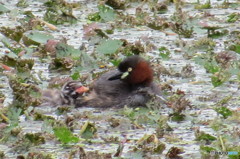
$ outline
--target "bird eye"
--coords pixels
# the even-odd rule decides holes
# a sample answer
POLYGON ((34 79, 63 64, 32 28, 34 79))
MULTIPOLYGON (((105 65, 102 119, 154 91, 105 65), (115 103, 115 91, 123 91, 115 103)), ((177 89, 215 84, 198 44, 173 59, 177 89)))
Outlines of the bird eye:
POLYGON ((127 72, 131 72, 132 70, 132 68, 130 66, 127 71, 127 72))

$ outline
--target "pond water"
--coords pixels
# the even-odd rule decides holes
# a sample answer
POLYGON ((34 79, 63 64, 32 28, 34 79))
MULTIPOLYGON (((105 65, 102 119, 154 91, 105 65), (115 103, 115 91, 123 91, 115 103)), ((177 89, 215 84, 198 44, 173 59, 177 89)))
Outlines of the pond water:
MULTIPOLYGON (((211 73, 207 73, 205 68, 201 65, 195 63, 194 59, 185 59, 184 54, 189 53, 186 46, 193 46, 195 41, 207 36, 207 31, 199 27, 199 23, 204 21, 215 23, 219 26, 223 27, 230 31, 240 30, 240 20, 234 23, 226 23, 227 15, 240 10, 240 2, 232 0, 228 3, 237 3, 238 7, 225 9, 217 7, 224 2, 217 0, 211 0, 212 9, 202 10, 194 9, 193 1, 184 1, 189 4, 183 6, 183 10, 195 20, 194 29, 194 33, 192 38, 180 38, 169 29, 163 31, 153 30, 145 26, 141 26, 125 27, 121 29, 117 29, 109 37, 115 39, 125 39, 129 42, 134 42, 139 40, 143 43, 149 41, 158 48, 165 46, 171 51, 171 58, 168 60, 162 60, 161 63, 164 67, 176 73, 181 73, 182 68, 188 64, 191 65, 194 76, 188 78, 178 77, 170 75, 161 75, 156 78, 163 82, 169 83, 175 90, 179 89, 185 92, 186 98, 190 100, 194 108, 185 110, 186 118, 183 122, 167 121, 168 125, 174 130, 166 135, 169 136, 158 139, 167 145, 162 154, 155 154, 150 157, 155 158, 164 158, 170 148, 174 146, 183 149, 184 152, 180 155, 184 158, 201 158, 200 147, 200 142, 195 141, 195 129, 199 127, 199 130, 214 136, 225 133, 222 131, 214 131, 210 126, 209 122, 220 118, 213 108, 216 103, 225 97, 232 96, 231 100, 224 106, 233 111, 239 111, 239 97, 240 93, 238 90, 239 84, 234 76, 229 80, 234 82, 226 82, 220 86, 214 88, 211 81, 211 73), (204 18, 203 14, 208 14, 213 16, 204 18), (178 139, 177 141, 170 141, 169 138, 178 139)), ((78 134, 82 125, 87 121, 94 122, 97 128, 97 137, 93 139, 90 143, 85 143, 84 148, 85 152, 92 151, 98 151, 101 153, 109 153, 114 154, 118 147, 118 142, 105 142, 103 138, 117 137, 119 142, 127 138, 129 142, 125 142, 121 158, 131 158, 129 152, 136 143, 134 141, 138 140, 146 134, 153 135, 156 131, 155 127, 146 125, 140 128, 134 128, 130 120, 118 114, 120 110, 113 109, 105 110, 98 110, 91 108, 87 108, 71 109, 71 111, 63 115, 57 115, 56 108, 50 107, 36 107, 34 111, 49 116, 63 122, 67 116, 83 116, 90 113, 91 118, 80 118, 75 127, 74 134, 78 134), (110 126, 108 120, 112 117, 121 120, 120 126, 113 128, 110 126)), ((86 19, 88 14, 98 11, 96 1, 92 0, 87 1, 83 0, 67 2, 81 2, 81 7, 73 11, 73 15, 77 16, 78 22, 72 25, 57 25, 58 31, 45 30, 57 39, 66 38, 68 44, 78 48, 84 43, 87 48, 87 53, 91 53, 94 49, 93 45, 83 37, 83 26, 89 22, 86 19)), ((4 26, 13 27, 19 24, 18 19, 22 17, 22 12, 30 10, 36 17, 43 18, 46 8, 42 5, 44 1, 28 1, 29 6, 25 8, 16 7, 17 0, 1 0, 1 3, 12 11, 9 13, 0 14, 0 27, 4 26)), ((60 159, 69 157, 70 152, 76 149, 76 145, 65 147, 59 142, 47 139, 46 143, 32 147, 27 151, 32 152, 36 151, 40 152, 53 153, 55 158, 60 159)), ((51 134, 52 130, 45 122, 28 119, 25 115, 21 115, 19 119, 22 134, 27 133, 47 132, 51 134)), ((41 73, 41 78, 47 81, 52 77, 60 76, 59 74, 50 72, 48 68, 49 64, 43 62, 35 57, 35 63, 32 73, 38 77, 41 73)), ((6 108, 11 102, 13 97, 11 88, 8 84, 8 80, 5 76, 1 76, 0 79, 2 87, 0 91, 7 96, 3 104, 6 108)), ((4 152, 6 157, 10 159, 15 158, 21 153, 13 150, 11 144, 0 143, 0 151, 4 152)), ((214 48, 214 52, 221 52, 226 50, 226 43, 229 39, 225 35, 214 40, 216 44, 214 48)), ((143 11, 149 11, 148 4, 140 3, 132 3, 131 7, 127 8, 124 12, 134 16, 136 7, 142 6, 143 11)), ((175 11, 175 4, 169 4, 167 13, 160 15, 160 16, 169 20, 175 11)), ((228 128, 227 132, 235 127, 239 127, 239 121, 232 120, 222 120, 226 124, 228 128)), ((159 50, 153 49, 143 56, 148 56, 154 62, 154 58, 159 56, 159 50)), ((169 115, 173 111, 169 108, 165 107, 161 111, 161 115, 169 115)), ((0 41, 0 55, 3 55, 8 49, 0 41)), ((98 23, 101 29, 109 28, 111 23, 98 23)), ((238 137, 235 146, 240 146, 240 137, 238 137)), ((201 4, 206 2, 204 0, 200 0, 201 4)), ((222 158, 227 158, 227 156, 219 156, 222 158)), ((238 60, 240 55, 235 55, 238 60)), ((201 54, 200 51, 193 54, 201 54)))

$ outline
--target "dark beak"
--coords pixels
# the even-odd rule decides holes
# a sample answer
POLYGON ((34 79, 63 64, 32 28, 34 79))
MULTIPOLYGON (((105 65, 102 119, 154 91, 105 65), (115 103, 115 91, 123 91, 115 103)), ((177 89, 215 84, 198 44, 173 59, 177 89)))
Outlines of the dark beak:
POLYGON ((120 72, 116 74, 109 78, 108 80, 112 81, 113 80, 121 79, 121 78, 123 74, 124 73, 120 72))

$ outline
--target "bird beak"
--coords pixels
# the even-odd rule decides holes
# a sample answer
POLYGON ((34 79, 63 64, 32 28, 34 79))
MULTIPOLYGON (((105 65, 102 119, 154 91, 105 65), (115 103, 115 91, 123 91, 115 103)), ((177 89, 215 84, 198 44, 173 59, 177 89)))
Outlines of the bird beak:
POLYGON ((129 74, 129 72, 124 72, 121 77, 121 79, 125 79, 129 74))
POLYGON ((74 91, 81 94, 86 92, 90 90, 89 89, 88 87, 81 86, 74 91))
POLYGON ((108 80, 115 80, 119 79, 123 80, 124 79, 128 76, 129 76, 130 72, 132 72, 132 68, 130 66, 126 72, 120 72, 117 74, 109 78, 108 80))
POLYGON ((116 74, 109 78, 108 80, 112 81, 113 80, 121 79, 121 78, 123 74, 124 73, 120 72, 116 74))

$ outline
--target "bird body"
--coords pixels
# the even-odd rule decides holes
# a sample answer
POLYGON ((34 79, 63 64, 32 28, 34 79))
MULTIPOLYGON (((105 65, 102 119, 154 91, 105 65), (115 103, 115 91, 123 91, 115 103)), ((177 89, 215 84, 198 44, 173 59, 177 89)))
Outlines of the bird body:
POLYGON ((153 72, 148 62, 142 58, 136 55, 127 58, 120 63, 117 70, 112 70, 108 72, 103 74, 100 78, 95 81, 93 85, 93 90, 85 97, 80 97, 75 100, 75 106, 78 107, 84 107, 82 106, 103 108, 116 107, 120 108, 126 105, 131 107, 144 106, 149 100, 153 94, 159 93, 160 91, 156 85, 153 81, 153 72))
POLYGON ((86 87, 82 86, 82 83, 79 81, 68 81, 63 85, 61 90, 55 89, 46 89, 41 92, 42 94, 42 106, 49 105, 55 106, 64 105, 72 105, 74 104, 76 99, 80 96, 82 96, 83 93, 88 91, 89 89, 86 87))

